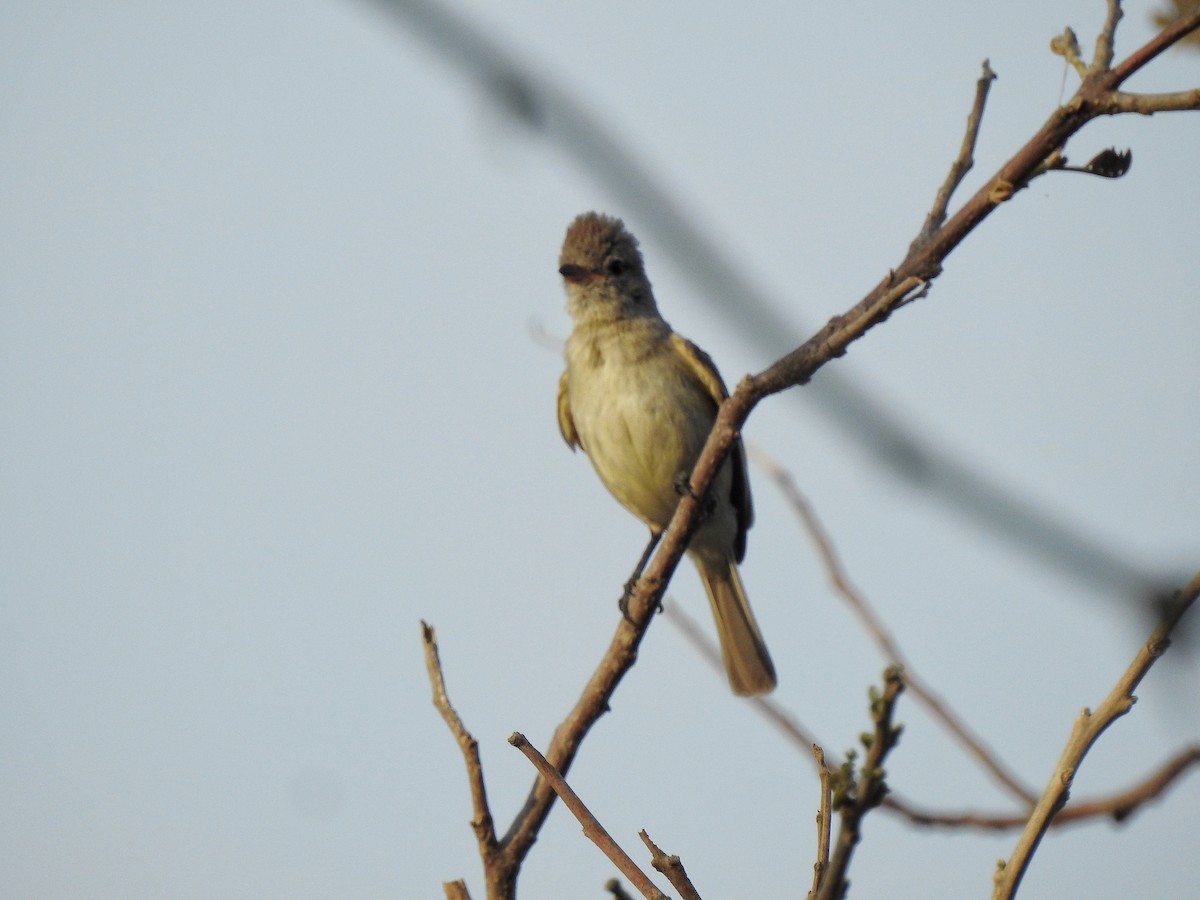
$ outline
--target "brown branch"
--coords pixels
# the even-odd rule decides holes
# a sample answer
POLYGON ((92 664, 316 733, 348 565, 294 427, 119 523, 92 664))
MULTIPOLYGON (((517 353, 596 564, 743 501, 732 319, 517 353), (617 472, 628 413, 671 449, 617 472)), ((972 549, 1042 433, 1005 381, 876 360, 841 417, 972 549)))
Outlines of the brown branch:
POLYGON ((452 882, 447 882, 443 884, 444 892, 447 900, 471 900, 469 892, 464 881, 460 880, 452 882))
POLYGON ((768 475, 781 491, 809 534, 833 586, 850 607, 888 662, 903 669, 906 687, 994 778, 1018 799, 1032 807, 1037 798, 1034 791, 1022 784, 1019 780, 948 705, 916 673, 882 620, 859 590, 853 586, 822 525, 811 506, 799 490, 792 476, 773 457, 752 444, 748 449, 752 460, 768 475))
POLYGON ((1181 17, 1173 22, 1140 48, 1132 53, 1112 70, 1113 81, 1112 88, 1117 88, 1130 77, 1162 53, 1200 27, 1200 10, 1181 17))
POLYGON ((910 246, 910 254, 920 248, 945 221, 950 200, 953 194, 974 164, 974 151, 990 85, 997 77, 990 67, 989 61, 985 59, 982 65, 982 73, 976 84, 976 93, 967 121, 966 131, 958 155, 953 162, 947 177, 935 196, 934 204, 927 216, 919 234, 910 246))
POLYGON ((852 759, 842 766, 835 792, 834 805, 839 807, 840 822, 837 840, 815 900, 833 900, 844 897, 847 885, 846 877, 854 850, 861 839, 861 824, 868 812, 881 804, 887 792, 883 764, 887 755, 898 741, 902 727, 891 725, 895 705, 904 687, 900 671, 893 667, 884 672, 884 688, 881 694, 872 690, 871 714, 875 726, 866 748, 866 754, 859 772, 858 784, 854 781, 852 759))
POLYGON ((512 733, 508 742, 521 751, 533 764, 540 774, 579 822, 585 835, 603 852, 647 900, 669 900, 613 839, 561 775, 533 745, 521 733, 512 733))
POLYGON ((808 895, 808 900, 816 900, 824 882, 829 863, 832 801, 831 772, 826 763, 823 750, 819 745, 814 743, 812 749, 819 773, 820 791, 820 803, 816 819, 817 823, 817 859, 814 865, 813 885, 808 895))
POLYGON ((1177 111, 1192 111, 1200 109, 1200 88, 1182 91, 1154 94, 1141 94, 1116 91, 1110 101, 1113 113, 1130 113, 1149 115, 1160 112, 1177 111))
POLYGON ((1165 612, 1162 620, 1095 713, 1085 708, 1077 719, 1071 736, 1045 790, 1019 839, 1010 859, 996 868, 993 900, 1005 900, 1014 896, 1031 859, 1051 823, 1066 804, 1073 779, 1084 757, 1101 734, 1118 718, 1126 714, 1137 700, 1133 692, 1155 662, 1169 646, 1169 637, 1175 626, 1200 593, 1200 572, 1198 572, 1165 612))
MULTIPOLYGON (((1119 823, 1125 821, 1143 806, 1160 797, 1177 780, 1193 767, 1200 766, 1200 746, 1192 746, 1179 753, 1136 786, 1110 796, 1069 803, 1053 820, 1050 827, 1057 828, 1071 824, 1078 824, 1101 818, 1108 818, 1119 823)), ((915 825, 932 827, 961 828, 1000 831, 1023 828, 1029 820, 1028 814, 1001 814, 966 811, 957 813, 924 809, 891 793, 884 801, 884 806, 901 815, 915 825)))
POLYGON ((1120 0, 1107 0, 1106 18, 1097 36, 1092 63, 1085 74, 1108 71, 1111 67, 1114 51, 1114 40, 1116 28, 1123 14, 1121 8, 1120 0))
POLYGON ((432 689, 433 703, 442 716, 459 746, 466 764, 473 808, 471 826, 476 836, 488 883, 488 896, 492 897, 492 875, 497 847, 492 817, 489 810, 477 740, 468 731, 450 701, 446 690, 434 628, 423 621, 421 623, 426 668, 432 689))
POLYGON ((673 854, 667 855, 652 841, 646 831, 642 830, 639 835, 643 842, 650 851, 652 866, 666 877, 679 892, 683 900, 703 900, 691 882, 679 857, 673 854))
MULTIPOLYGON (((622 619, 606 653, 571 711, 556 730, 545 755, 558 772, 566 774, 587 732, 605 711, 618 684, 632 665, 650 619, 694 531, 705 496, 721 464, 756 404, 769 395, 807 383, 823 365, 845 353, 849 345, 904 305, 927 293, 928 282, 939 274, 945 257, 1034 174, 1047 158, 1094 118, 1122 111, 1113 105, 1113 90, 1123 80, 1191 29, 1176 23, 1110 72, 1086 76, 1072 101, 1054 111, 1040 129, 964 205, 845 314, 831 320, 811 338, 758 375, 746 377, 722 406, 690 479, 692 490, 683 496, 656 553, 630 595, 627 619, 622 619)), ((497 846, 480 839, 480 848, 489 877, 489 899, 511 896, 519 868, 547 816, 556 796, 544 777, 538 777, 526 802, 497 846)), ((473 795, 481 796, 482 776, 471 774, 473 795)), ((492 824, 477 817, 477 835, 492 824)))

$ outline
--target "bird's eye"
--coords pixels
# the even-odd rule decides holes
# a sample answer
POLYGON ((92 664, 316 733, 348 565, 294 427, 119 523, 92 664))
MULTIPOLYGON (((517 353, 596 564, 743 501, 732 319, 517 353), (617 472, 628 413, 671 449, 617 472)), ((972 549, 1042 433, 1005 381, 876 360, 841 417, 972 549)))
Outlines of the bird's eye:
POLYGON ((607 262, 605 267, 608 274, 615 276, 620 276, 625 272, 627 267, 625 262, 618 258, 612 258, 607 262))

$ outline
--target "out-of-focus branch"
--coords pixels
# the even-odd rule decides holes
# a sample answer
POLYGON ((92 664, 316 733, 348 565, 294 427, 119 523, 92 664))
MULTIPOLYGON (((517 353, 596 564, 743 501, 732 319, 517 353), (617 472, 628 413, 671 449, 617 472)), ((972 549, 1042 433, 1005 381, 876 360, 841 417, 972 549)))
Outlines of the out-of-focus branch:
POLYGON ((920 678, 881 619, 861 593, 852 584, 817 516, 799 490, 790 474, 772 457, 760 448, 750 444, 748 448, 751 458, 777 485, 809 534, 833 586, 851 608, 888 662, 903 669, 906 687, 996 780, 1018 799, 1032 807, 1037 795, 1018 779, 965 723, 941 697, 920 678))
POLYGON ((1136 701, 1134 691, 1151 667, 1169 646, 1172 630, 1200 594, 1200 572, 1198 572, 1165 612, 1161 622, 1105 699, 1095 711, 1084 709, 1076 721, 1072 734, 1044 792, 1019 839, 1010 860, 1000 863, 995 874, 994 900, 1006 900, 1014 896, 1032 857, 1051 823, 1065 806, 1074 777, 1084 757, 1101 734, 1118 718, 1126 714, 1136 701))
POLYGON ((581 825, 584 833, 632 883, 647 900, 667 900, 667 898, 619 845, 613 839, 561 775, 531 743, 521 733, 513 733, 508 742, 518 749, 532 762, 542 778, 547 782, 581 825))
MULTIPOLYGON (((1177 780, 1194 767, 1200 767, 1200 746, 1192 746, 1181 751, 1132 788, 1114 794, 1070 803, 1053 819, 1052 828, 1102 818, 1122 822, 1146 804, 1158 798, 1177 780)), ((918 826, 954 829, 967 828, 989 831, 1008 831, 1024 827, 1029 819, 1029 811, 1013 813, 941 810, 924 807, 892 790, 883 800, 884 808, 918 826)), ((760 713, 775 725, 789 742, 799 750, 816 745, 806 728, 769 695, 746 698, 760 713)), ((720 679, 724 677, 719 650, 696 623, 675 603, 667 603, 664 610, 667 616, 709 664, 720 679)), ((822 755, 827 771, 835 770, 843 763, 834 756, 822 755)))
MULTIPOLYGON (((435 0, 371 0, 371 4, 396 18, 467 75, 494 104, 515 121, 557 145, 585 171, 604 186, 627 219, 637 219, 637 232, 658 242, 693 281, 696 292, 769 355, 785 352, 798 330, 790 315, 780 313, 775 295, 759 286, 718 241, 710 237, 644 161, 581 103, 478 27, 435 0)), ((953 509, 1031 555, 1103 590, 1105 595, 1135 600, 1158 598, 1164 579, 1030 500, 1021 498, 1021 492, 984 475, 947 448, 936 447, 894 412, 875 386, 864 389, 837 369, 794 398, 799 402, 814 402, 868 454, 898 478, 941 499, 953 509)), ((931 253, 924 263, 945 256, 946 248, 931 253)), ((977 85, 976 105, 982 107, 977 85)))
POLYGON ((447 900, 471 900, 469 892, 464 881, 457 881, 444 883, 443 887, 447 900))

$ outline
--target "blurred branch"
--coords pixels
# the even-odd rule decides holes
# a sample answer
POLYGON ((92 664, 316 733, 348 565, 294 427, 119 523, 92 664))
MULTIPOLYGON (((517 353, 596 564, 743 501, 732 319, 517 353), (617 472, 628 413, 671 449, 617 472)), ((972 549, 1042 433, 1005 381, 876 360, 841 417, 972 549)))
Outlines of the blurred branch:
MULTIPOLYGON (((1180 18, 1195 12, 1200 12, 1200 0, 1170 0, 1174 8, 1170 11, 1155 13, 1152 18, 1157 28, 1164 29, 1180 18)), ((1200 30, 1196 30, 1183 39, 1176 46, 1190 45, 1193 50, 1200 46, 1200 30)))
POLYGON ((1134 691, 1153 665, 1169 646, 1169 638, 1175 626, 1200 594, 1200 572, 1198 572, 1165 612, 1163 620, 1140 650, 1128 668, 1095 712, 1085 708, 1077 719, 1071 736, 1045 790, 1019 839, 1012 855, 1007 862, 1001 862, 996 871, 993 900, 1007 900, 1015 895, 1028 865, 1050 825, 1066 804, 1071 784, 1083 759, 1094 743, 1114 721, 1128 712, 1136 701, 1134 691))
MULTIPOLYGON (((1052 823, 1054 827, 1102 818, 1123 822, 1144 805, 1158 798, 1178 779, 1194 767, 1200 767, 1200 746, 1191 746, 1184 749, 1135 786, 1115 794, 1071 803, 1059 813, 1052 823)), ((965 828, 992 831, 1006 831, 1025 827, 1031 812, 1008 813, 940 810, 923 807, 893 791, 884 798, 882 807, 914 824, 922 827, 965 828)), ((769 696, 745 698, 765 717, 774 724, 797 749, 817 746, 808 732, 780 703, 769 696)), ((699 625, 676 604, 668 603, 664 610, 667 616, 710 665, 718 676, 724 677, 718 648, 703 632, 699 625)), ((830 772, 844 764, 836 758, 822 754, 821 761, 830 772)))
POLYGON ((751 459, 776 483, 810 535, 832 584, 853 611, 888 662, 903 669, 906 687, 995 779, 1019 800, 1031 807, 1036 801, 1036 794, 1019 780, 948 705, 918 676, 881 619, 861 593, 852 584, 817 516, 797 487, 791 475, 761 448, 750 444, 748 448, 751 459))
MULTIPOLYGON (((697 217, 684 208, 637 154, 576 99, 477 26, 434 0, 370 0, 371 4, 407 26, 459 70, 464 71, 491 102, 518 123, 555 144, 610 193, 626 219, 636 218, 638 234, 651 235, 673 258, 682 273, 692 278, 697 293, 769 355, 782 354, 799 332, 795 322, 778 310, 775 297, 739 266, 726 247, 696 225, 697 217)), ((1026 552, 1116 597, 1141 600, 1158 598, 1166 580, 1022 496, 1020 491, 984 475, 951 451, 935 446, 910 426, 879 393, 877 385, 863 389, 845 373, 837 370, 827 373, 809 390, 795 394, 796 402, 812 402, 892 475, 940 498, 953 509, 1026 552)), ((936 228, 945 242, 922 259, 922 279, 937 271, 935 265, 976 223, 960 221, 954 229, 936 228)), ((917 242, 927 245, 934 236, 927 226, 946 214, 938 200, 917 242)), ((963 148, 973 145, 979 122, 971 118, 963 148)), ((977 84, 975 106, 982 116, 982 88, 977 84)), ((1076 117, 1070 124, 1076 130, 1087 119, 1076 117)), ((967 159, 960 150, 958 166, 967 159)))
POLYGON ((532 762, 542 778, 548 783, 581 825, 584 833, 626 877, 647 900, 667 900, 667 898, 619 845, 613 839, 561 775, 531 743, 521 733, 513 733, 508 742, 518 749, 532 762))
POLYGON ((469 892, 464 881, 457 881, 443 883, 444 892, 447 900, 471 900, 469 892))
MULTIPOLYGON (((1053 828, 1104 818, 1120 823, 1125 821, 1143 806, 1159 797, 1191 768, 1200 766, 1200 746, 1194 745, 1183 750, 1135 787, 1109 796, 1070 803, 1050 823, 1053 828)), ((964 828, 999 831, 1023 828, 1029 820, 1029 813, 1008 814, 936 811, 920 808, 911 802, 892 794, 885 801, 885 805, 916 825, 933 827, 964 828)))

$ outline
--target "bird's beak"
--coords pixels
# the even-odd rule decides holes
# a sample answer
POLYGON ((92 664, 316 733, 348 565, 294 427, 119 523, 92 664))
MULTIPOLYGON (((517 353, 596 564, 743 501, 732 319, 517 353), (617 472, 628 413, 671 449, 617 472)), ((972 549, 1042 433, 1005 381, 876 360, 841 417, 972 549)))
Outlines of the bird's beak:
POLYGON ((569 283, 578 285, 589 283, 597 277, 597 273, 578 265, 572 264, 565 264, 560 267, 559 272, 562 277, 569 283))

